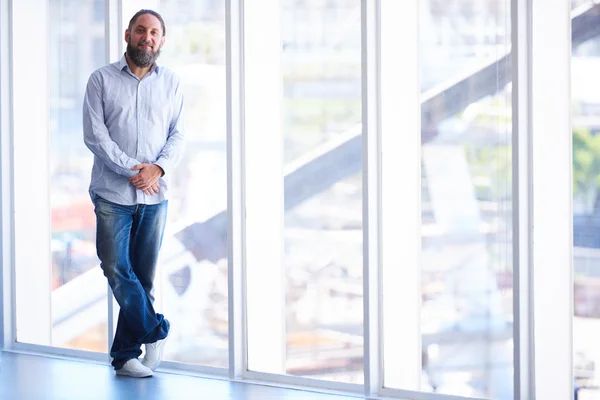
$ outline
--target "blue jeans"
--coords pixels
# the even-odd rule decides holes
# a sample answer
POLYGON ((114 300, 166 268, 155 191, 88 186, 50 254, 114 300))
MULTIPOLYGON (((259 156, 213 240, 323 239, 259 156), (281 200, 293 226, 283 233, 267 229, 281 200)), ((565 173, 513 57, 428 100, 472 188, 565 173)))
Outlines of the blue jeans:
POLYGON ((125 206, 113 203, 95 195, 94 201, 97 224, 97 253, 101 262, 101 266, 120 308, 116 332, 110 354, 113 358, 112 365, 119 370, 126 361, 141 356, 141 344, 154 342, 166 338, 170 327, 163 315, 156 313, 153 307, 153 284, 159 252, 161 245, 166 221, 168 201, 155 205, 143 205, 125 206))

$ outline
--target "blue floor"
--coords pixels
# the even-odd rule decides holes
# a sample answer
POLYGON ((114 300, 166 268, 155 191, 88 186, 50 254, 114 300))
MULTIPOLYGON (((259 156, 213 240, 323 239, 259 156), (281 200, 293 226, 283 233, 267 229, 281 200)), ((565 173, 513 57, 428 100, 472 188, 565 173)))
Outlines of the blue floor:
POLYGON ((223 400, 296 400, 300 399, 323 400, 356 400, 358 397, 347 397, 243 383, 158 372, 151 378, 138 379, 116 376, 111 366, 105 365, 30 355, 0 352, 0 400, 61 400, 102 399, 128 400, 141 399, 147 400, 180 399, 223 400))

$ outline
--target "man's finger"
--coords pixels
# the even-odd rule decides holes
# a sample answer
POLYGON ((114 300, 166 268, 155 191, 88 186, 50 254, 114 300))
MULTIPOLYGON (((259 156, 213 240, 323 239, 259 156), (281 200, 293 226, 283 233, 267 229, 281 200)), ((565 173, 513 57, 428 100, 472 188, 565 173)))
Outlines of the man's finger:
POLYGON ((130 178, 129 179, 133 181, 137 181, 145 179, 144 178, 143 176, 145 175, 142 170, 142 172, 140 172, 134 176, 130 178))
POLYGON ((146 178, 140 177, 141 178, 130 181, 135 185, 142 186, 149 186, 149 184, 150 180, 146 178))
POLYGON ((151 196, 157 193, 157 192, 154 187, 153 185, 149 185, 146 189, 145 191, 147 191, 151 196))
POLYGON ((152 185, 146 181, 142 180, 141 181, 133 182, 131 182, 137 190, 138 189, 144 191, 151 187, 152 185))
POLYGON ((135 165, 130 169, 135 170, 142 170, 140 169, 144 168, 145 164, 139 164, 135 165))
POLYGON ((148 189, 148 190, 151 194, 149 195, 153 195, 158 194, 159 190, 159 185, 155 183, 156 184, 151 185, 148 189))

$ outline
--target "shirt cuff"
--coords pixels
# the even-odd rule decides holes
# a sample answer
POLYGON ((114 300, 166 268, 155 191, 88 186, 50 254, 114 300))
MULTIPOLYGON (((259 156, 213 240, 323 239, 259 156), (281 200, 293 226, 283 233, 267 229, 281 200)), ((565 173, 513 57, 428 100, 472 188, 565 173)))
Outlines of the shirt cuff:
POLYGON ((124 171, 125 176, 129 178, 133 177, 139 173, 139 170, 132 170, 131 168, 136 165, 140 164, 140 162, 132 158, 127 162, 127 167, 123 169, 124 171))
POLYGON ((163 176, 169 175, 172 171, 172 166, 169 160, 163 157, 160 157, 154 164, 159 166, 163 171, 164 172, 163 176))

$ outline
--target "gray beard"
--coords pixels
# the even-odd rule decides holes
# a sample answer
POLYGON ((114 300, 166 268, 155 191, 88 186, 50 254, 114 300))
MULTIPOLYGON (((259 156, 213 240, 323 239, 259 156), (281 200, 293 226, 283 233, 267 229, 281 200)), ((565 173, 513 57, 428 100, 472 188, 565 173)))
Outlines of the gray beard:
POLYGON ((142 50, 136 47, 133 47, 130 42, 127 45, 127 54, 130 59, 133 63, 139 67, 144 68, 153 65, 160 54, 160 49, 155 52, 151 51, 142 50))

